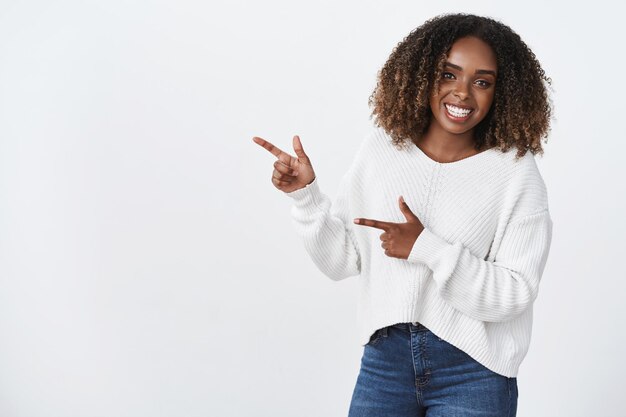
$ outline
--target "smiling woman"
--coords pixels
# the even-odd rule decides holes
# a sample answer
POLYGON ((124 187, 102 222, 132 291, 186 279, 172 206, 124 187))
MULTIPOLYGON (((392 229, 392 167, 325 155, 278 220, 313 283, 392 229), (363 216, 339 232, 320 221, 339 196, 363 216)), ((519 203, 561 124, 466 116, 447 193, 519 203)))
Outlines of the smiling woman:
POLYGON ((478 37, 468 36, 455 41, 448 53, 438 90, 433 90, 430 100, 430 107, 432 118, 427 131, 420 141, 420 146, 426 152, 425 148, 431 144, 451 150, 458 149, 459 156, 451 155, 453 159, 466 157, 479 152, 474 147, 474 129, 489 113, 494 98, 497 72, 497 62, 495 54, 492 48, 478 37))
POLYGON ((312 164, 298 136, 293 136, 294 157, 257 136, 253 140, 277 157, 271 179, 274 186, 293 199, 292 219, 316 267, 334 281, 359 274, 359 335, 364 351, 350 406, 349 416, 515 416, 517 405, 517 373, 529 347, 533 308, 552 240, 552 222, 548 208, 547 191, 533 155, 542 152, 541 140, 548 130, 550 114, 543 71, 530 50, 510 28, 490 18, 461 14, 435 17, 413 31, 394 50, 381 71, 370 102, 378 126, 364 139, 341 183, 334 203, 321 191, 312 164))
POLYGON ((427 154, 449 161, 472 152, 465 148, 473 148, 476 152, 496 146, 503 151, 515 148, 519 157, 530 151, 534 154, 543 154, 541 141, 548 135, 552 111, 547 88, 551 83, 532 51, 511 28, 493 19, 463 14, 450 14, 432 18, 406 36, 394 49, 378 76, 378 82, 369 99, 378 126, 383 127, 390 135, 394 144, 399 148, 417 144, 427 154), (464 134, 451 140, 446 132, 464 134), (433 141, 433 136, 443 134, 440 141, 433 141), (457 107, 448 111, 445 104, 457 107), (469 109, 469 117, 464 119, 469 109))

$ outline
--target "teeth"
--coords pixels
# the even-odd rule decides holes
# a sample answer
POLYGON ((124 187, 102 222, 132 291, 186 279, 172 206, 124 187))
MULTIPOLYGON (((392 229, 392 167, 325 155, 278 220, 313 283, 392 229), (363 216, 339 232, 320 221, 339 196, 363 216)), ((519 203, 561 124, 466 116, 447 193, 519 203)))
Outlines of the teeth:
POLYGON ((463 109, 455 106, 446 104, 446 108, 448 109, 449 113, 456 117, 464 117, 468 115, 471 111, 472 110, 467 109, 463 109))

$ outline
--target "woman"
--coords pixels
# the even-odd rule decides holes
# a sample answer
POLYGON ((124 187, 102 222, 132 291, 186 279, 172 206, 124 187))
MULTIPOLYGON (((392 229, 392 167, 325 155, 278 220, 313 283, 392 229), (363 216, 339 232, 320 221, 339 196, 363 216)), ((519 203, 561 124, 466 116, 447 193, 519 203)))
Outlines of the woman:
POLYGON ((553 236, 545 184, 537 168, 534 155, 543 153, 541 139, 548 134, 551 111, 546 87, 550 84, 534 54, 511 28, 490 18, 464 14, 449 14, 430 19, 399 43, 378 75, 378 83, 370 99, 377 125, 361 144, 341 184, 334 204, 320 190, 315 173, 297 135, 293 141, 296 158, 258 137, 253 140, 277 156, 271 182, 295 201, 291 217, 317 267, 334 281, 360 274, 359 333, 364 352, 350 407, 350 416, 515 416, 517 405, 517 372, 530 344, 532 309, 553 236))

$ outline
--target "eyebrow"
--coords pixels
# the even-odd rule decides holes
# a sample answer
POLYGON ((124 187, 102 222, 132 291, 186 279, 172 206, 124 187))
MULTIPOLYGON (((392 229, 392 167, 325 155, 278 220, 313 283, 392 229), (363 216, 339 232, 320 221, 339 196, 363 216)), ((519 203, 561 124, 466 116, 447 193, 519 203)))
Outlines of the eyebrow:
MULTIPOLYGON (((496 77, 496 72, 492 70, 479 69, 474 72, 477 74, 490 74, 496 77)), ((456 65, 449 62, 446 62, 445 65, 451 67, 460 71, 461 71, 464 69, 460 66, 456 65)))

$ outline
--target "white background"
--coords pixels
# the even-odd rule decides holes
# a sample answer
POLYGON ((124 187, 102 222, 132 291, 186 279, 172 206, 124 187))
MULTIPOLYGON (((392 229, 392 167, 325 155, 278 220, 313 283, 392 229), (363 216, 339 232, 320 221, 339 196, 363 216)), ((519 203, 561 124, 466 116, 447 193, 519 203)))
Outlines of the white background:
POLYGON ((598 0, 578 7, 569 2, 436 1, 433 6, 420 1, 228 1, 0 1, 0 417, 180 416, 346 416, 362 353, 355 330, 358 276, 336 283, 322 275, 309 259, 289 220, 290 200, 270 184, 273 156, 250 140, 259 135, 292 153, 291 137, 298 133, 314 164, 323 191, 331 197, 356 148, 372 125, 366 100, 374 87, 376 74, 395 45, 423 20, 444 12, 464 11, 491 16, 513 27, 534 51, 553 82, 556 119, 543 157, 536 157, 548 189, 555 236, 535 308, 534 339, 519 374, 519 417, 623 416, 624 328, 625 169, 623 14, 598 0))

